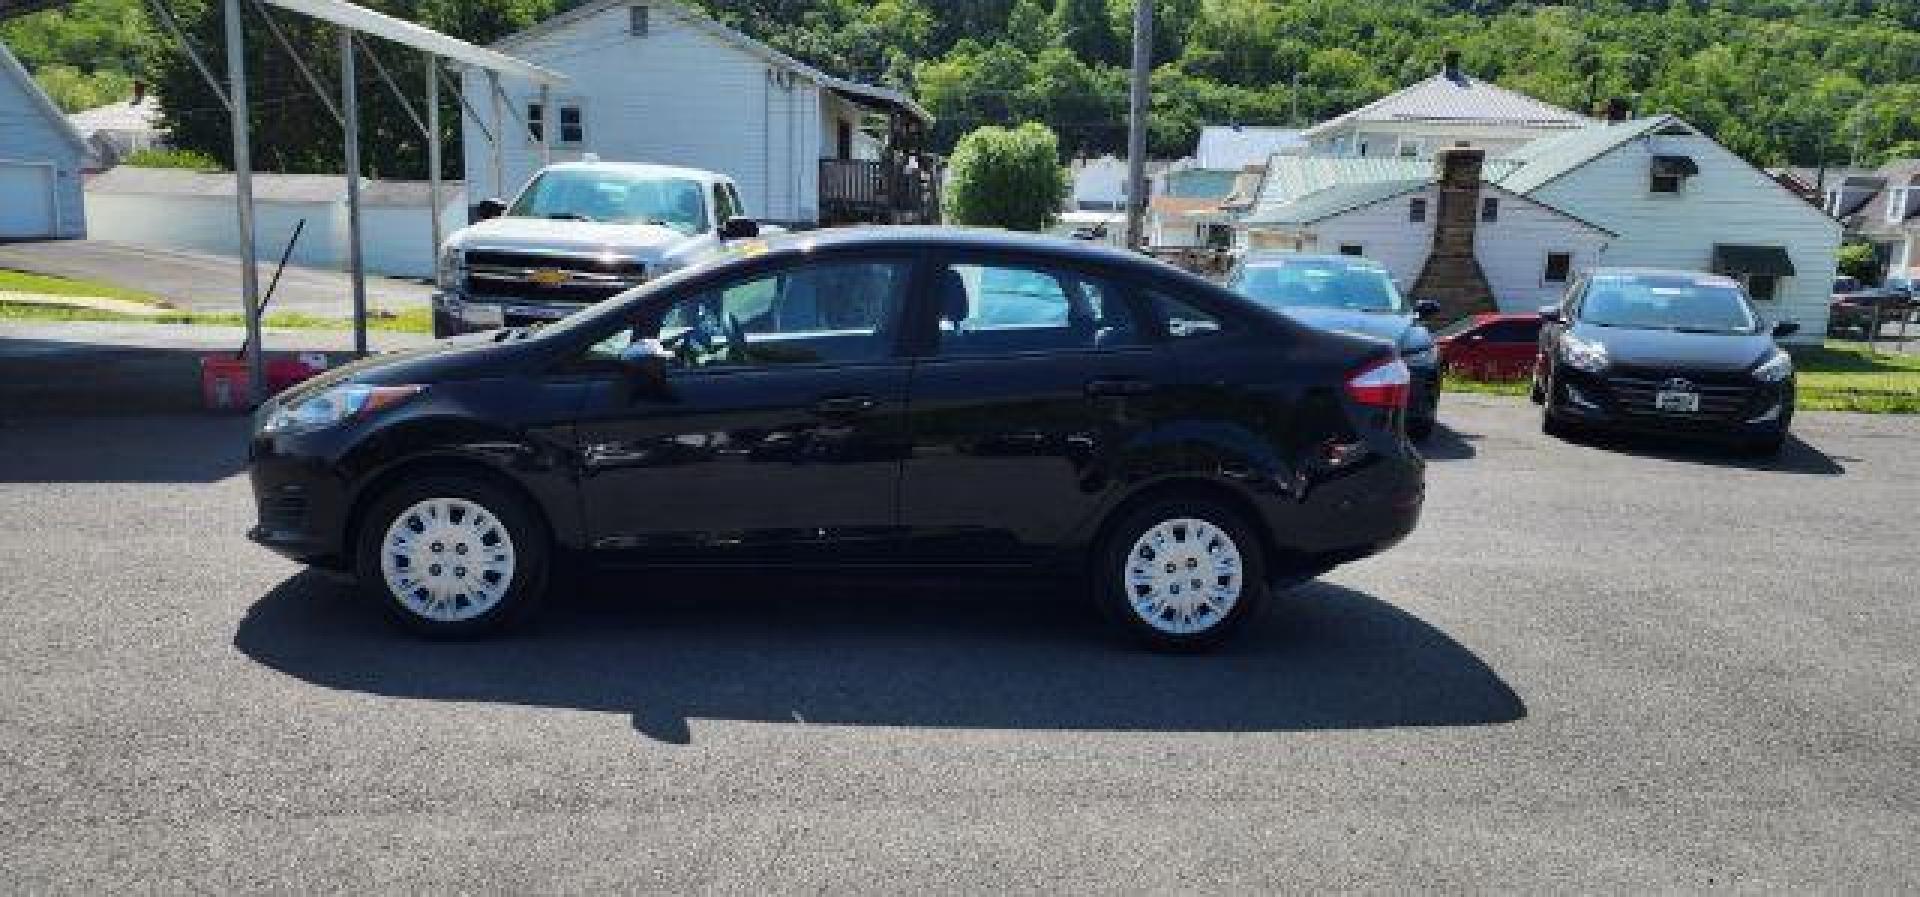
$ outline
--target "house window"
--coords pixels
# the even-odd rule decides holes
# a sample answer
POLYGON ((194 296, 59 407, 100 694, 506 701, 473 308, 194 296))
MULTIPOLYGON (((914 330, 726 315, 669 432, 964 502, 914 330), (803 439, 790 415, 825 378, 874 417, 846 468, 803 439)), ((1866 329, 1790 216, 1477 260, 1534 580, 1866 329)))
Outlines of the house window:
POLYGON ((1359 244, 1341 244, 1339 247, 1339 254, 1347 256, 1364 256, 1363 246, 1359 244))
POLYGON ((1409 203, 1409 222, 1420 223, 1426 221, 1427 211, 1427 200, 1423 198, 1412 198, 1409 203))
POLYGON ((1228 224, 1215 223, 1204 226, 1204 241, 1207 246, 1214 249, 1225 250, 1231 249, 1233 245, 1233 227, 1228 224))
POLYGON ((1908 216, 1909 206, 1911 198, 1915 193, 1915 188, 1909 187, 1902 187, 1889 190, 1886 204, 1885 215, 1886 222, 1895 224, 1903 222, 1908 216))
POLYGON ((1482 199, 1481 220, 1488 223, 1498 222, 1499 218, 1500 207, 1498 198, 1492 197, 1487 197, 1482 199))
POLYGON ((853 159, 853 126, 847 121, 843 119, 836 122, 836 142, 837 158, 844 160, 853 159))
POLYGON ((1773 275, 1755 274, 1742 275, 1741 279, 1751 299, 1758 301, 1772 301, 1778 298, 1778 277, 1773 275))
POLYGON ((1698 165, 1692 157, 1683 155, 1656 155, 1651 158, 1649 190, 1655 194, 1679 194, 1682 190, 1686 178, 1699 173, 1698 165))
POLYGON ((1662 174, 1657 172, 1651 175, 1650 186, 1650 192, 1658 194, 1680 194, 1684 179, 1678 175, 1662 174))
POLYGON ((646 36, 649 31, 649 8, 644 5, 629 6, 629 31, 632 36, 646 36))
POLYGON ((1357 148, 1356 155, 1360 157, 1365 157, 1369 156, 1370 146, 1370 141, 1363 138, 1357 140, 1356 144, 1357 148))
POLYGON ((1542 280, 1544 285, 1564 285, 1569 279, 1571 270, 1572 258, 1571 254, 1566 252, 1551 252, 1547 254, 1542 280))
POLYGON ((1416 158, 1424 155, 1425 141, 1421 138, 1402 138, 1397 148, 1397 155, 1404 158, 1416 158))
MULTIPOLYGON (((553 145, 561 147, 578 147, 584 143, 584 126, 581 106, 576 102, 564 102, 557 106, 559 119, 553 145)), ((529 141, 540 142, 546 126, 545 110, 540 103, 529 103, 526 108, 526 119, 529 141)))

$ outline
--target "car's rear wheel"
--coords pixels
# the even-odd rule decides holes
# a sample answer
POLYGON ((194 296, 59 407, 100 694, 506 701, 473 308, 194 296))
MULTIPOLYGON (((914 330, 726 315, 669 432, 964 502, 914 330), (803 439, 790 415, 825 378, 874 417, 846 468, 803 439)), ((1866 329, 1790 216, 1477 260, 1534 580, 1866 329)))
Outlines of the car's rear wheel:
POLYGON ((1215 646, 1259 614, 1268 597, 1260 544, 1240 516, 1218 503, 1202 499, 1170 498, 1149 503, 1128 512, 1110 528, 1095 553, 1094 598, 1106 616, 1131 637, 1155 649, 1179 651, 1201 650, 1215 646))
POLYGON ((432 476, 403 484, 375 500, 361 524, 356 569, 364 591, 405 628, 432 638, 474 637, 499 631, 529 615, 541 601, 546 587, 550 549, 545 531, 532 510, 518 496, 481 479, 457 476, 432 476))

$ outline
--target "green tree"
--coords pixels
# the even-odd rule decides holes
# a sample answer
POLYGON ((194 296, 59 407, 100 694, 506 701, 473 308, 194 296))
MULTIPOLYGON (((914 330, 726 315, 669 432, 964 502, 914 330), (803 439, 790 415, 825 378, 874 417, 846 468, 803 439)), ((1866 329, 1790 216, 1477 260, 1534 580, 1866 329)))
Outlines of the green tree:
POLYGON ((944 200, 946 221, 955 224, 998 227, 1028 231, 1040 231, 1054 223, 1069 186, 1067 170, 1060 164, 1057 137, 1045 126, 1031 121, 1014 128, 988 126, 972 131, 960 139, 950 161, 944 200))
POLYGON ((1089 63, 1111 65, 1126 65, 1130 60, 1130 54, 1123 49, 1109 19, 1106 0, 1057 0, 1053 15, 1053 28, 1061 44, 1089 63))
POLYGON ((1848 243, 1841 247, 1837 256, 1837 274, 1854 277, 1865 283, 1874 283, 1878 281, 1880 273, 1880 261, 1876 254, 1872 245, 1867 243, 1848 243))

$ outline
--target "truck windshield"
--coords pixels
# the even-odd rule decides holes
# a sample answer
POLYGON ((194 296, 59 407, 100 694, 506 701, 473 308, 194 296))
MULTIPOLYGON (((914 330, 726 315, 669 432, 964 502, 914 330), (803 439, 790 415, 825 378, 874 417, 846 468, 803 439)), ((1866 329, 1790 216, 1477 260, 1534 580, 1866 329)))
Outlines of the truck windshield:
POLYGON ((1759 323, 1738 285, 1723 278, 1655 275, 1596 275, 1579 303, 1578 318, 1585 323, 1606 327, 1706 333, 1757 334, 1759 323))
POLYGON ((701 184, 691 179, 622 174, 601 169, 559 169, 546 171, 524 190, 507 212, 508 216, 623 224, 652 224, 668 226, 690 234, 707 231, 708 223, 701 184))
POLYGON ((1229 287, 1259 303, 1275 309, 1326 308, 1370 312, 1401 313, 1407 309, 1387 270, 1373 263, 1325 259, 1248 262, 1229 279, 1229 287))

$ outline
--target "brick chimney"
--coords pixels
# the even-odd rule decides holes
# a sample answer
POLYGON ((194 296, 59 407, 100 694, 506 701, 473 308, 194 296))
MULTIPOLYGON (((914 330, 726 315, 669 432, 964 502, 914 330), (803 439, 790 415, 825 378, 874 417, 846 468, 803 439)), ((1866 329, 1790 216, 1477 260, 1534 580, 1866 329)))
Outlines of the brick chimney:
POLYGON ((1480 215, 1481 179, 1485 155, 1484 150, 1472 148, 1449 148, 1438 151, 1435 156, 1440 197, 1437 208, 1432 249, 1411 293, 1414 298, 1435 300, 1442 306, 1441 320, 1453 320, 1474 313, 1498 311, 1492 293, 1473 248, 1480 215))

